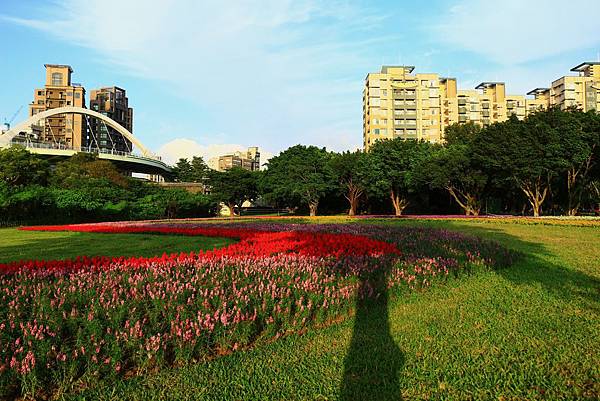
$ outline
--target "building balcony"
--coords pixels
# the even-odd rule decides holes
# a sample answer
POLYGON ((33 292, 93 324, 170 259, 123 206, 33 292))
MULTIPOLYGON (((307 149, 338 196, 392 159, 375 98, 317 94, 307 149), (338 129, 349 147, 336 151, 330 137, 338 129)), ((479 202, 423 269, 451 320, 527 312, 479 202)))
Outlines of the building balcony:
POLYGON ((408 121, 402 120, 395 120, 394 125, 395 128, 414 129, 416 129, 416 120, 411 120, 409 121, 414 121, 414 123, 409 123, 408 121))
POLYGON ((406 91, 402 92, 398 91, 394 91, 393 96, 394 99, 402 99, 407 100, 405 99, 414 100, 418 97, 415 91, 406 91))
POLYGON ((417 106, 416 102, 412 102, 410 103, 398 104, 394 104, 394 109, 397 110, 416 110, 417 106))

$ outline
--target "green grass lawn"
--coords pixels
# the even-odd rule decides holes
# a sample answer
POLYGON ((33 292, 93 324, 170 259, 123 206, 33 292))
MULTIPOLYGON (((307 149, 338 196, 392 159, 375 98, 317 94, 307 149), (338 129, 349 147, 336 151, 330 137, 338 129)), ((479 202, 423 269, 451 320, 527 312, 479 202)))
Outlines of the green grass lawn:
MULTIPOLYGON (((157 399, 258 400, 445 399, 449 400, 594 399, 600 398, 600 228, 467 221, 445 221, 385 220, 383 224, 416 225, 446 228, 494 239, 526 255, 509 269, 479 273, 440 285, 426 291, 357 306, 356 316, 336 325, 299 335, 292 335, 248 351, 238 352, 204 363, 148 373, 125 380, 100 379, 95 386, 60 395, 66 399, 157 399)), ((0 260, 23 258, 16 248, 27 246, 28 256, 49 255, 40 247, 53 243, 51 235, 63 242, 62 248, 52 250, 52 255, 72 256, 93 249, 102 234, 32 233, 0 230, 0 260)), ((153 236, 122 235, 126 240, 107 240, 102 252, 139 247, 133 240, 153 236)), ((166 241, 182 241, 172 246, 199 246, 188 237, 162 237, 144 250, 163 249, 166 241)))
POLYGON ((140 234, 103 234, 68 232, 49 232, 21 231, 11 228, 7 229, 0 229, 0 263, 29 259, 43 259, 47 260, 73 258, 80 255, 95 256, 159 256, 163 253, 186 252, 211 249, 226 246, 234 241, 223 238, 195 237, 140 234))

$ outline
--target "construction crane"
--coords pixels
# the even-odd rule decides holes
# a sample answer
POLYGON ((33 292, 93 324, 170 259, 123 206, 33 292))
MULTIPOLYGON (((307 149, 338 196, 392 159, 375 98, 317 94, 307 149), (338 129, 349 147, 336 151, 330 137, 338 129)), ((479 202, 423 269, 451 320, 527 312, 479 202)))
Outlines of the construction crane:
POLYGON ((18 110, 14 113, 10 119, 11 120, 7 120, 5 119, 4 125, 4 129, 2 130, 8 131, 10 128, 10 126, 17 116, 20 113, 24 106, 22 105, 21 105, 18 110))

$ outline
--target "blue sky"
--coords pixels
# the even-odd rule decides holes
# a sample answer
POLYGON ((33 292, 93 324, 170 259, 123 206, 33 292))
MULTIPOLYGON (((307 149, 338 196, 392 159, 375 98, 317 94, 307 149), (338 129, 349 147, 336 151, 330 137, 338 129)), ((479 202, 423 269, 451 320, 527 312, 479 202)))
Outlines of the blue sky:
POLYGON ((483 80, 506 81, 508 92, 518 94, 547 84, 581 62, 597 60, 600 49, 600 0, 581 0, 572 4, 579 12, 567 11, 571 4, 558 0, 506 0, 501 2, 468 0, 438 1, 409 1, 265 0, 261 1, 129 0, 39 0, 0 0, 0 119, 10 117, 21 105, 25 106, 16 120, 24 119, 35 88, 43 85, 45 63, 70 64, 74 70, 73 81, 82 83, 88 91, 99 86, 117 85, 126 89, 134 112, 134 134, 169 161, 197 154, 208 158, 219 153, 249 146, 259 146, 267 157, 297 143, 320 145, 333 150, 355 149, 362 144, 362 87, 365 74, 379 70, 382 64, 416 65, 416 72, 434 72, 458 78, 460 88, 470 89, 483 80))

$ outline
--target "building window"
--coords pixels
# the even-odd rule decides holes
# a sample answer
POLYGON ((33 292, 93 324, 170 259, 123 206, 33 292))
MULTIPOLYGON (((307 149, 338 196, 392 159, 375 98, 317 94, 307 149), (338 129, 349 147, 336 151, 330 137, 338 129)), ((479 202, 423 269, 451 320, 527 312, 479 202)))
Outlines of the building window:
POLYGON ((78 99, 80 98, 80 93, 78 92, 75 93, 75 98, 78 99))
POLYGON ((62 86, 62 81, 63 81, 62 77, 62 73, 54 72, 56 73, 52 73, 52 85, 55 86, 62 86))

